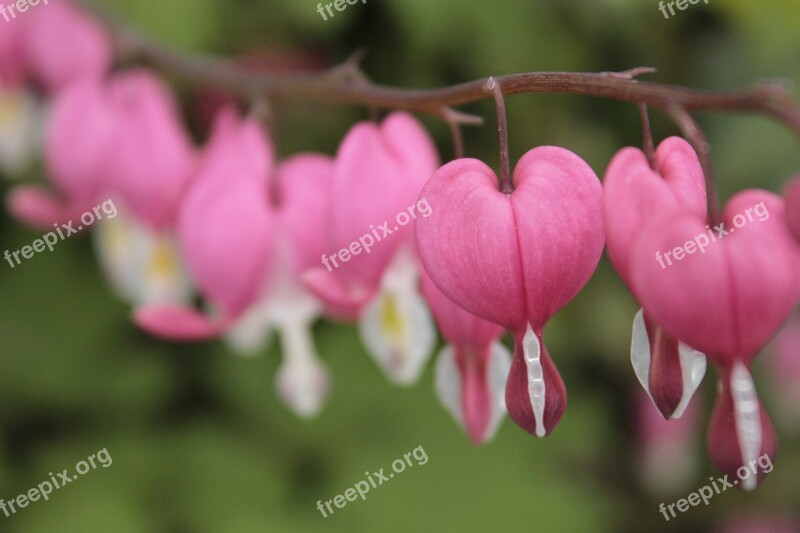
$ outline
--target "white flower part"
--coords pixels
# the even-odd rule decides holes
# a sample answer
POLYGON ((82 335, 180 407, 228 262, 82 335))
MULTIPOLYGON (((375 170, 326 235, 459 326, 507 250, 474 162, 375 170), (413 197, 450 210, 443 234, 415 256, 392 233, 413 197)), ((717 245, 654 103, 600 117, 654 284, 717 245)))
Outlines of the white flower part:
POLYGON ((707 364, 706 356, 701 352, 697 351, 681 342, 679 342, 679 352, 683 383, 683 394, 681 400, 671 418, 676 419, 681 417, 685 411, 690 401, 703 379, 706 372, 707 364))
POLYGON ((408 254, 401 250, 383 276, 379 293, 362 311, 359 322, 359 331, 364 346, 390 381, 400 385, 408 386, 413 384, 418 380, 435 344, 436 332, 431 315, 418 289, 418 267, 408 254))
POLYGON ((524 357, 527 368, 527 379, 529 396, 535 420, 535 430, 537 438, 546 436, 546 429, 544 425, 544 414, 546 399, 546 385, 544 380, 543 369, 541 362, 541 347, 538 338, 532 329, 530 324, 528 324, 526 333, 523 339, 523 347, 524 357))
POLYGON ((649 372, 651 357, 650 344, 643 316, 643 309, 640 309, 634 317, 631 346, 631 360, 634 371, 642 386, 652 401, 652 396, 649 389, 649 372))
POLYGON ((272 272, 260 289, 264 297, 253 305, 237 320, 226 334, 225 339, 238 354, 245 355, 255 355, 270 341, 272 330, 277 330, 281 341, 282 361, 275 378, 278 395, 285 405, 300 417, 309 418, 316 416, 324 405, 331 389, 331 378, 326 366, 319 358, 314 347, 310 326, 322 314, 322 305, 306 289, 297 283, 290 264, 292 256, 289 243, 284 239, 279 238, 276 243, 272 272))
MULTIPOLYGON (((670 418, 676 419, 682 416, 692 397, 699 386, 705 374, 707 365, 705 354, 691 348, 679 341, 679 353, 683 384, 683 392, 681 400, 670 418)), ((649 338, 643 316, 643 311, 641 308, 634 317, 631 347, 631 360, 636 376, 652 401, 652 397, 649 387, 649 375, 651 360, 651 350, 649 338)))
POLYGON ((300 417, 309 418, 316 416, 324 405, 331 388, 330 384, 331 380, 330 375, 326 367, 316 354, 313 344, 310 323, 297 322, 279 325, 283 351, 283 362, 279 368, 276 377, 276 385, 279 396, 286 405, 300 417))
MULTIPOLYGON (((484 443, 492 440, 495 436, 506 413, 505 394, 505 387, 511 364, 511 355, 507 348, 498 341, 492 344, 487 368, 488 372, 487 383, 492 406, 490 419, 482 439, 484 443)), ((455 351, 451 345, 447 345, 438 353, 435 369, 435 389, 440 402, 462 428, 466 429, 466 423, 461 396, 462 382, 455 359, 455 351)))
MULTIPOLYGON (((731 373, 730 386, 734 407, 734 416, 737 436, 742 458, 742 464, 746 467, 758 459, 762 443, 761 416, 754 383, 751 374, 741 362, 736 362, 731 373)), ((742 486, 744 490, 753 490, 757 484, 757 476, 751 471, 749 476, 742 480, 742 486)))
POLYGON ((192 285, 183 265, 176 240, 171 234, 154 232, 120 212, 113 218, 95 222, 93 234, 95 249, 100 263, 113 288, 124 299, 135 306, 189 302, 192 294, 192 285))
POLYGON ((26 168, 41 147, 41 141, 44 119, 43 108, 30 91, 23 89, 12 89, 0 85, 0 173, 13 178, 19 176, 26 168))

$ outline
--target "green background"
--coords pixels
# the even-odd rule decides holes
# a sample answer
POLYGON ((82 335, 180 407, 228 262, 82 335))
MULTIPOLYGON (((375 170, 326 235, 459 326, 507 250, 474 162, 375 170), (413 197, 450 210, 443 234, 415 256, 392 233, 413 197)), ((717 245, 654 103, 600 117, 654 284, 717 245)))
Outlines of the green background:
MULTIPOLYGON (((754 493, 728 492, 666 524, 657 505, 672 502, 705 484, 714 471, 702 444, 714 389, 713 370, 704 382, 705 410, 697 430, 699 467, 693 482, 677 491, 654 496, 643 488, 636 456, 631 397, 637 384, 629 362, 630 325, 637 306, 605 259, 587 289, 549 324, 545 338, 570 392, 568 412, 551 438, 535 440, 506 419, 494 443, 476 449, 438 403, 432 388, 432 364, 417 385, 406 389, 389 385, 362 349, 353 326, 323 322, 315 326, 316 346, 334 374, 334 392, 321 417, 309 422, 294 418, 275 397, 272 381, 280 359, 276 343, 254 360, 235 356, 221 343, 176 346, 149 338, 130 325, 130 307, 115 298, 102 278, 88 239, 73 238, 13 269, 0 266, 0 497, 8 500, 102 448, 108 448, 114 465, 98 469, 8 519, 0 515, 0 532, 106 532, 397 531, 706 531, 739 512, 781 514, 800 507, 798 434, 778 424, 781 453, 766 483, 754 493), (329 499, 419 445, 430 458, 324 520, 315 501, 329 499)), ((367 0, 323 22, 314 2, 303 0, 107 0, 106 4, 132 24, 184 49, 230 56, 268 54, 276 61, 300 61, 323 66, 340 62, 358 47, 366 50, 364 70, 376 82, 405 87, 433 87, 499 74, 539 70, 610 71, 648 65, 659 69, 646 79, 705 88, 738 89, 764 78, 800 82, 800 8, 796 1, 710 0, 664 19, 653 0, 531 1, 367 0)), ((512 163, 536 144, 558 144, 579 153, 601 175, 616 149, 641 143, 636 106, 570 95, 520 95, 507 99, 512 163)), ((751 185, 776 190, 800 165, 797 137, 762 117, 699 114, 713 147, 714 162, 723 198, 751 185)), ((369 114, 361 108, 291 100, 276 105, 276 142, 281 156, 305 149, 332 153, 348 127, 369 114)), ((467 155, 498 165, 493 103, 483 102, 462 108, 486 117, 487 126, 465 130, 467 155)), ((40 236, 0 214, 0 248, 17 249, 40 236)), ((194 133, 201 139, 200 92, 184 79, 175 83, 194 133)), ((424 117, 446 160, 453 152, 447 128, 437 120, 424 117)), ((757 383, 775 420, 782 406, 758 363, 757 383)), ((657 140, 676 132, 658 111, 651 112, 657 140)))

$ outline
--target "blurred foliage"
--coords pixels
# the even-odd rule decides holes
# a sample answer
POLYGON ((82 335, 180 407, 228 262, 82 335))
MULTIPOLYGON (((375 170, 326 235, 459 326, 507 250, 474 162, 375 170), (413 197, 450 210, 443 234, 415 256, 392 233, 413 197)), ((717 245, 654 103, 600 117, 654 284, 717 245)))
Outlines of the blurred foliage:
MULTIPOLYGON (((236 358, 221 343, 179 346, 156 341, 134 330, 128 310, 105 286, 87 240, 71 239, 15 268, 0 267, 0 497, 8 500, 104 447, 112 454, 113 466, 92 472, 8 519, 0 515, 0 532, 79 532, 424 531, 705 531, 736 510, 782 511, 800 508, 798 436, 781 431, 782 453, 766 485, 751 494, 729 492, 667 524, 658 512, 658 503, 675 501, 701 486, 714 471, 701 448, 702 467, 691 487, 658 498, 644 493, 637 474, 630 417, 630 393, 637 385, 627 357, 635 304, 605 260, 585 291, 551 322, 545 336, 571 394, 568 412, 552 437, 536 442, 507 419, 494 443, 476 450, 434 397, 430 367, 417 385, 406 390, 390 386, 365 354, 352 327, 324 322, 316 328, 316 344, 337 380, 331 402, 319 419, 306 423, 291 416, 274 396, 273 379, 280 355, 275 345, 256 359, 236 358), (324 520, 315 506, 421 444, 430 462, 416 466, 324 520)), ((308 58, 316 64, 335 64, 360 47, 368 52, 363 69, 377 82, 407 87, 434 87, 489 75, 536 70, 621 70, 644 64, 659 69, 647 79, 706 88, 743 89, 758 79, 778 77, 800 82, 800 11, 795 0, 711 0, 664 19, 653 0, 463 2, 455 0, 368 0, 322 21, 314 2, 250 0, 105 0, 109 7, 154 36, 186 49, 231 56, 262 54, 308 58)), ((523 95, 508 99, 512 159, 538 144, 560 144, 581 154, 601 176, 609 157, 623 145, 641 143, 636 106, 566 95, 523 95)), ((763 117, 703 114, 723 196, 752 185, 778 191, 784 179, 800 168, 797 138, 763 117)), ((299 150, 334 151, 341 134, 367 111, 295 100, 276 106, 278 147, 283 155, 299 150)), ((466 130, 467 154, 498 165, 492 103, 482 102, 463 108, 486 116, 487 127, 466 130)), ((38 236, 0 215, 1 248, 18 249, 38 236)), ((426 118, 446 159, 453 153, 446 126, 426 118)), ((658 139, 676 132, 660 113, 653 111, 654 127, 658 139)), ((764 380, 759 383, 774 414, 781 409, 764 380)), ((184 97, 187 119, 192 123, 198 94, 184 97)), ((713 400, 713 376, 706 378, 706 406, 713 400)))

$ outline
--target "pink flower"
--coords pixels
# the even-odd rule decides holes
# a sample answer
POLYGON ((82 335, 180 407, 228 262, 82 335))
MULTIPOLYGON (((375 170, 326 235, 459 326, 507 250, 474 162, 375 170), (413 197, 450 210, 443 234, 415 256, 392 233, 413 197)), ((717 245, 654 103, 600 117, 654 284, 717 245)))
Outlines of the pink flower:
MULTIPOLYGON (((393 227, 396 215, 414 204, 422 187, 438 166, 438 158, 432 140, 419 123, 407 113, 396 112, 387 117, 381 125, 365 122, 359 123, 350 130, 340 145, 336 158, 327 230, 329 251, 334 253, 346 248, 388 220, 393 227)), ((381 278, 400 247, 413 245, 413 234, 409 225, 396 229, 389 227, 390 235, 385 234, 383 229, 377 229, 378 237, 385 236, 385 240, 378 242, 368 251, 334 269, 319 265, 304 276, 308 285, 329 307, 334 314, 351 319, 356 318, 363 307, 378 292, 381 278)))
MULTIPOLYGON (((800 247, 789 233, 783 200, 767 191, 749 190, 737 194, 726 206, 721 223, 712 228, 706 225, 705 217, 688 209, 677 210, 658 217, 637 242, 631 261, 635 293, 649 313, 667 332, 706 354, 721 370, 720 386, 709 433, 709 446, 712 457, 719 468, 730 474, 764 454, 774 459, 775 439, 772 426, 758 399, 749 369, 753 357, 777 331, 800 299, 800 247), (708 245, 692 254, 673 254, 672 264, 663 269, 656 259, 656 252, 666 253, 699 241, 701 235, 708 245)), ((743 482, 744 489, 752 489, 757 481, 754 475, 743 482)))
POLYGON ((317 261, 321 253, 328 184, 334 168, 331 159, 315 154, 298 155, 284 162, 275 173, 272 146, 257 122, 251 119, 240 120, 228 110, 221 113, 201 165, 201 169, 181 208, 178 224, 179 239, 188 270, 214 315, 208 316, 186 306, 151 306, 138 309, 134 318, 138 325, 153 334, 173 340, 207 340, 224 334, 239 351, 250 353, 264 346, 272 328, 279 330, 284 348, 284 361, 277 375, 277 389, 285 403, 302 416, 313 416, 320 410, 330 389, 328 373, 314 351, 310 328, 321 312, 321 305, 299 284, 299 274, 317 261))
POLYGON ((448 345, 439 353, 436 368, 436 389, 441 401, 460 425, 464 427, 474 443, 479 445, 492 439, 505 413, 504 389, 510 366, 511 356, 499 340, 503 332, 502 327, 482 319, 462 309, 447 298, 426 275, 422 275, 422 292, 448 345))
POLYGON ((326 225, 327 247, 321 255, 322 263, 303 274, 304 283, 325 303, 327 313, 335 317, 358 321, 361 339, 367 350, 389 379, 399 384, 410 385, 418 379, 435 343, 435 327, 418 289, 419 267, 414 246, 410 211, 427 206, 424 201, 417 202, 419 191, 439 164, 434 142, 421 125, 410 115, 398 112, 390 114, 380 125, 364 122, 353 127, 341 143, 336 158, 326 225))
POLYGON ((515 422, 530 433, 541 437, 552 431, 566 407, 566 393, 563 383, 542 342, 542 332, 549 318, 577 294, 594 272, 603 249, 602 191, 599 180, 589 166, 572 152, 556 147, 541 147, 529 151, 519 162, 512 178, 516 188, 510 195, 499 192, 497 176, 482 162, 472 159, 457 160, 442 167, 428 182, 420 195, 430 202, 433 215, 416 221, 418 250, 427 273, 445 295, 465 310, 510 329, 515 341, 515 351, 506 390, 506 406, 515 422))
MULTIPOLYGON (((681 206, 702 217, 706 215, 706 196, 703 173, 696 154, 689 144, 681 138, 671 137, 661 143, 655 153, 652 169, 644 153, 636 148, 624 148, 611 160, 604 179, 605 215, 608 255, 623 281, 636 294, 632 283, 631 262, 632 251, 646 229, 659 215, 681 206)), ((665 332, 658 323, 654 322, 646 308, 638 312, 634 320, 631 358, 634 369, 642 385, 665 418, 679 418, 705 374, 706 362, 704 356, 665 332)))
POLYGON ((109 37, 96 20, 67 0, 58 0, 46 5, 42 4, 19 16, 12 22, 21 23, 23 28, 24 58, 32 74, 49 90, 53 92, 62 89, 75 80, 85 78, 102 78, 110 67, 112 53, 109 37))

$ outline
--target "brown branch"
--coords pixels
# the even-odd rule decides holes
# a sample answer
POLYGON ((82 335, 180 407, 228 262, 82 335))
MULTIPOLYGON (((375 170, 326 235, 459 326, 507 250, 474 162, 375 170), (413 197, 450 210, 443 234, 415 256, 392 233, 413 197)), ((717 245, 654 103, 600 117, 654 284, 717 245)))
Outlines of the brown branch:
MULTIPOLYGON (((486 91, 487 78, 436 89, 401 89, 373 83, 363 74, 358 65, 360 55, 356 54, 339 66, 321 73, 297 75, 275 75, 250 72, 223 60, 203 55, 182 52, 155 41, 138 32, 89 0, 79 0, 83 5, 110 25, 119 51, 198 82, 225 89, 248 98, 258 95, 274 97, 302 97, 327 102, 358 104, 374 108, 404 110, 441 116, 442 109, 491 98, 492 94, 486 91)), ((780 122, 800 135, 800 109, 785 85, 776 83, 758 85, 748 90, 735 92, 707 91, 666 84, 639 81, 633 78, 654 69, 641 67, 620 73, 533 72, 494 77, 495 82, 502 87, 504 96, 523 93, 564 93, 598 97, 644 104, 667 112, 671 109, 728 111, 764 114, 780 122)), ((479 118, 471 117, 468 123, 475 123, 479 118)))

